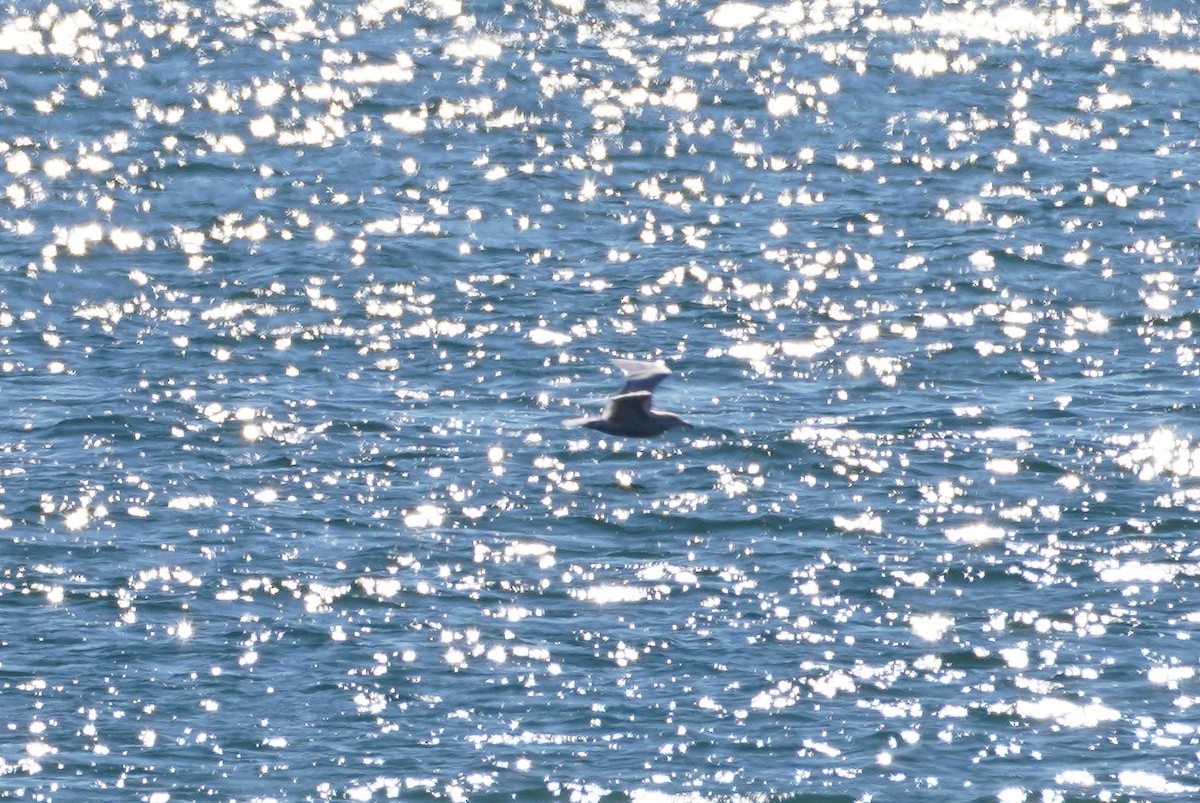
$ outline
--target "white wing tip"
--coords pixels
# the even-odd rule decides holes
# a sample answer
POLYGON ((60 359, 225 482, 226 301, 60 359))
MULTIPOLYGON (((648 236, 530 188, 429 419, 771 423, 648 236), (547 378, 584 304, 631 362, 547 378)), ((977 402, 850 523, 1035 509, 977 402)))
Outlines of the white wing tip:
POLYGON ((671 370, 664 361, 660 360, 655 361, 651 361, 623 358, 612 358, 611 363, 625 374, 631 374, 636 371, 653 371, 664 374, 670 374, 671 370))

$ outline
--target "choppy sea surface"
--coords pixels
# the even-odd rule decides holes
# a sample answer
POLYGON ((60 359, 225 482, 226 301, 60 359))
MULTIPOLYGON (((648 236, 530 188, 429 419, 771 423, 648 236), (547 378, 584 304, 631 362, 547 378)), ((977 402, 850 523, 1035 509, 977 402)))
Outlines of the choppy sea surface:
POLYGON ((678 2, 670 0, 278 0, 31 2, 5 4, 0 27, 0 797, 52 801, 338 800, 753 801, 1142 801, 1200 797, 1200 418, 1197 414, 1200 23, 1193 5, 1145 0, 678 2), (641 442, 561 426, 620 387, 609 358, 663 359, 675 370, 655 399, 698 425, 641 442))

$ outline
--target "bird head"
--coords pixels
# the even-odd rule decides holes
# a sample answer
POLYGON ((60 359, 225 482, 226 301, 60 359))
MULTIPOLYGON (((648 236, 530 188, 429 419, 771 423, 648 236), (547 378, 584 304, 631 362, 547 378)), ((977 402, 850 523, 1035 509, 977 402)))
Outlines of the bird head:
POLYGON ((662 420, 666 430, 678 427, 694 428, 694 425, 673 414, 663 414, 662 420))

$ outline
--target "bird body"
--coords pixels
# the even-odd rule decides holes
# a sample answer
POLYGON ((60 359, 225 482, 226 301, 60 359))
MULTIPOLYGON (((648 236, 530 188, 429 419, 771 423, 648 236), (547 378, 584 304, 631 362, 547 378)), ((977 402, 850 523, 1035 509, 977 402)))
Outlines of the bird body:
POLYGON ((607 434, 623 437, 652 437, 679 426, 693 427, 675 414, 655 410, 652 406, 652 392, 672 371, 662 362, 653 363, 626 359, 615 359, 611 362, 625 374, 626 381, 621 391, 610 399, 602 415, 566 420, 565 425, 587 427, 607 434))

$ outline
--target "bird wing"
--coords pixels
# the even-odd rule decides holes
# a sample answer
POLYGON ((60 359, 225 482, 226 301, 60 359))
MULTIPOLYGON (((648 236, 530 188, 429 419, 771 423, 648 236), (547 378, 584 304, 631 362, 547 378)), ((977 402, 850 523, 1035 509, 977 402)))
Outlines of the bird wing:
POLYGON ((673 372, 662 362, 648 362, 619 358, 612 360, 612 364, 623 372, 626 377, 626 381, 619 395, 624 395, 644 391, 648 393, 653 391, 664 379, 673 372))
POLYGON ((629 393, 623 393, 611 398, 605 412, 604 418, 617 423, 643 420, 648 417, 651 407, 651 398, 652 394, 648 391, 637 391, 629 393))

